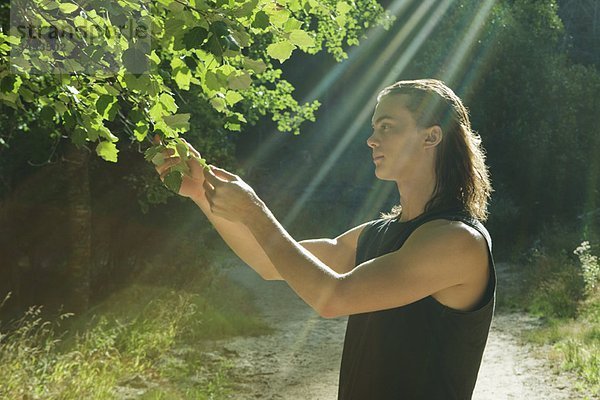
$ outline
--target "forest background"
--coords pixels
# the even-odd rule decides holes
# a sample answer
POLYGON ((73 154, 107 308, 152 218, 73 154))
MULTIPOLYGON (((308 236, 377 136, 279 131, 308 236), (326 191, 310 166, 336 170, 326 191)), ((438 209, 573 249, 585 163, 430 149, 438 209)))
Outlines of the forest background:
MULTIPOLYGON (((143 159, 151 136, 157 132, 167 139, 181 134, 202 152, 207 161, 236 171, 248 181, 297 239, 335 235, 359 223, 372 219, 396 203, 393 184, 375 181, 367 140, 376 91, 397 80, 430 77, 444 79, 469 106, 473 125, 483 138, 494 186, 488 225, 494 239, 496 258, 520 266, 520 290, 500 299, 499 308, 526 310, 548 321, 535 340, 556 344, 564 367, 576 370, 593 389, 599 386, 600 306, 598 300, 600 237, 600 7, 597 1, 458 0, 454 1, 379 1, 357 1, 353 11, 331 0, 331 9, 347 18, 332 25, 307 2, 308 25, 284 26, 270 32, 277 22, 274 14, 296 2, 280 2, 281 6, 260 15, 247 3, 248 20, 241 14, 235 22, 254 31, 252 38, 240 38, 232 25, 212 23, 201 29, 178 29, 166 23, 183 44, 181 49, 163 46, 156 63, 164 87, 171 89, 169 98, 145 116, 138 100, 87 91, 69 82, 37 76, 27 79, 8 71, 9 56, 5 46, 0 84, 0 297, 10 294, 1 307, 3 326, 7 333, 24 324, 20 316, 39 305, 50 321, 67 312, 86 315, 126 288, 142 284, 159 288, 161 295, 198 281, 202 285, 227 285, 215 277, 225 248, 195 206, 169 192, 159 181, 151 164, 143 159), (168 56, 208 44, 215 37, 210 53, 218 62, 241 53, 249 59, 238 70, 195 76, 198 61, 183 56, 175 63, 168 56), (104 128, 75 119, 71 105, 78 94, 83 105, 96 110, 104 128), (215 95, 221 85, 228 86, 222 97, 215 95), (344 27, 340 37, 331 27, 344 27)), ((120 84, 134 96, 151 97, 164 88, 131 73, 120 84)), ((132 73, 139 54, 123 53, 123 65, 132 73)), ((3 33, 10 19, 10 6, 2 4, 3 33)), ((240 329, 262 329, 259 322, 251 321, 240 329)), ((147 302, 157 294, 135 294, 147 302)), ((228 1, 215 2, 227 11, 228 1)), ((2 45, 15 45, 3 37, 2 45)), ((164 22, 172 10, 165 8, 164 22)), ((206 336, 223 334, 218 329, 206 336)), ((166 7, 171 1, 157 1, 166 7)))

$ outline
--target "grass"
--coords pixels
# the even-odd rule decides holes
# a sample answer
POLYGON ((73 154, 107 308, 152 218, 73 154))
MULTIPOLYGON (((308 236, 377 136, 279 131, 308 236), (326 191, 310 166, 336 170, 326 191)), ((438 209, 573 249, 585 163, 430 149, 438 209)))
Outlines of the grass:
POLYGON ((179 288, 142 284, 134 284, 114 294, 84 315, 63 317, 53 321, 45 321, 40 307, 31 308, 20 320, 14 322, 11 330, 0 335, 0 399, 104 399, 127 398, 156 399, 222 399, 228 391, 228 372, 231 366, 225 361, 203 361, 203 342, 212 339, 220 339, 237 335, 259 335, 269 331, 265 324, 256 318, 247 294, 226 280, 212 273, 203 273, 179 288))
POLYGON ((542 345, 549 344, 551 349, 548 357, 559 370, 572 372, 578 376, 576 387, 585 399, 600 398, 600 292, 597 266, 591 265, 599 259, 592 257, 592 251, 598 251, 587 247, 587 253, 582 254, 580 245, 578 254, 574 254, 575 247, 570 242, 567 248, 564 242, 560 245, 561 232, 553 232, 551 241, 540 241, 520 262, 523 267, 516 279, 498 299, 498 308, 508 310, 524 310, 541 318, 543 322, 540 327, 527 332, 524 337, 527 341, 542 345))
POLYGON ((595 393, 598 397, 600 393, 600 294, 597 294, 582 304, 579 314, 574 318, 557 318, 549 319, 541 328, 531 331, 525 336, 527 340, 539 344, 552 344, 552 350, 549 356, 561 370, 573 372, 580 378, 576 384, 578 389, 583 393, 595 393))

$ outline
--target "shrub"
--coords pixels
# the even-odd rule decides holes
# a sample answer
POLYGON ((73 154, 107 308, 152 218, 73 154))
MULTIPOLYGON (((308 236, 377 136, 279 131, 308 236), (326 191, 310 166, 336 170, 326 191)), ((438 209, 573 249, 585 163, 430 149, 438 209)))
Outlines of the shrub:
POLYGON ((588 295, 599 287, 600 280, 600 264, 597 256, 593 255, 591 252, 591 247, 589 241, 583 241, 580 246, 575 249, 574 253, 578 256, 585 286, 585 291, 588 295))

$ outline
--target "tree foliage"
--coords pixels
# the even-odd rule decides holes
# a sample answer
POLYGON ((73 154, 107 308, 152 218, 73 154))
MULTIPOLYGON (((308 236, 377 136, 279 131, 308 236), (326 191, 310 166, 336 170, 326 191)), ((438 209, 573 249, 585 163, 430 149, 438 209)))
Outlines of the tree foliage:
POLYGON ((259 115, 272 114, 280 130, 298 133, 301 121, 312 118, 318 102, 300 104, 292 97, 293 87, 282 78, 279 65, 298 51, 314 53, 324 49, 339 61, 346 56, 345 47, 356 44, 368 26, 389 22, 390 18, 374 0, 279 0, 169 0, 101 2, 95 1, 19 0, 12 3, 10 30, 6 23, 6 8, 3 30, 0 34, 0 101, 16 109, 35 112, 39 117, 64 129, 59 135, 66 135, 78 146, 93 146, 98 155, 108 161, 117 161, 119 139, 141 142, 158 135, 167 142, 190 130, 190 113, 180 111, 184 93, 195 88, 195 94, 206 100, 224 119, 224 129, 235 131, 259 115))

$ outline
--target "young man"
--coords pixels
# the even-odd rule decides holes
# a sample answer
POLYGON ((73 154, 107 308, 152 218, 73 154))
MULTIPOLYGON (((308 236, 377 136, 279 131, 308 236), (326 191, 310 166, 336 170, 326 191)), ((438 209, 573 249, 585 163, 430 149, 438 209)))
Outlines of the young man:
MULTIPOLYGON (((387 217, 357 226, 334 239, 320 239, 297 242, 285 230, 250 186, 237 176, 216 167, 204 172, 194 162, 190 177, 185 178, 180 194, 195 201, 231 248, 265 279, 284 279, 299 296, 323 317, 349 316, 340 372, 339 399, 385 400, 390 399, 471 399, 493 312, 495 296, 495 276, 490 237, 479 221, 486 219, 486 208, 491 189, 479 137, 471 130, 468 114, 460 99, 441 80, 399 81, 380 92, 372 120, 373 132, 366 142, 372 151, 377 178, 396 182, 401 202, 387 217)), ((163 176, 179 160, 172 158, 156 170, 163 176)))

